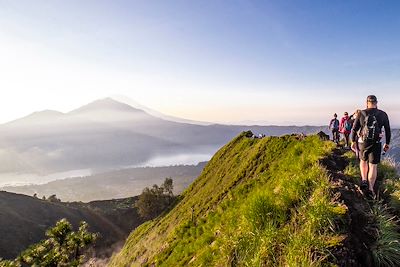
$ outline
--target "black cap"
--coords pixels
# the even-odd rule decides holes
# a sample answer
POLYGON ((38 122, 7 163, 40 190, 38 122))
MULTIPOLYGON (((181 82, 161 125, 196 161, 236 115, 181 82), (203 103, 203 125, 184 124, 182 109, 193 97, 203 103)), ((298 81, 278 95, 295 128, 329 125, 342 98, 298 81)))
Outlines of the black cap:
POLYGON ((367 102, 376 103, 377 103, 377 97, 374 95, 369 95, 367 98, 367 102))

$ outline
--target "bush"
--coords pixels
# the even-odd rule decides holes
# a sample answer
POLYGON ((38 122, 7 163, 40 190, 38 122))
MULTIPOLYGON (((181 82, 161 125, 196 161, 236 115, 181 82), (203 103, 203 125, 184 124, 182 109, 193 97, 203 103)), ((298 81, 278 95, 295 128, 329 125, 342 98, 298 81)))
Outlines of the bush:
POLYGON ((62 220, 58 221, 55 226, 46 232, 47 239, 42 241, 37 244, 33 245, 23 252, 13 261, 4 261, 0 262, 1 267, 39 266, 59 266, 57 267, 66 266, 71 267, 78 266, 84 262, 84 252, 87 247, 95 242, 97 235, 88 231, 88 224, 82 221, 77 232, 72 231, 72 225, 65 219, 62 220))

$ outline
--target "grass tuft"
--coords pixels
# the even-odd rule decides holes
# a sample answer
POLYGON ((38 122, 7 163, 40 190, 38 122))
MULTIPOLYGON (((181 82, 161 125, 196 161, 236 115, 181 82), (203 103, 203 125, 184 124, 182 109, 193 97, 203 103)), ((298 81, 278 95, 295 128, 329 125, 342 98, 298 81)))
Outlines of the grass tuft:
POLYGON ((391 215, 387 207, 380 203, 376 203, 373 207, 373 213, 376 217, 378 229, 378 236, 374 248, 372 249, 372 253, 375 264, 375 266, 397 266, 400 261, 400 235, 398 225, 398 221, 395 216, 391 215))

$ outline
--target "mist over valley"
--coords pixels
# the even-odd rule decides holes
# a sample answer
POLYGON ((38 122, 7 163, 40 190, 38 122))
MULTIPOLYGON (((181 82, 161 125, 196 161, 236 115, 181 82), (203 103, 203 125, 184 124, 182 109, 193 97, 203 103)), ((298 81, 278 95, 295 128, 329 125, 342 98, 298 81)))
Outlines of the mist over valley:
POLYGON ((170 120, 152 115, 142 110, 107 97, 93 102, 67 113, 48 110, 33 113, 23 118, 9 122, 0 126, 0 186, 13 185, 41 184, 60 179, 85 176, 134 167, 152 166, 193 165, 203 161, 208 161, 211 157, 222 145, 242 131, 248 130, 269 135, 279 135, 293 133, 315 133, 325 127, 307 126, 302 127, 292 126, 246 126, 213 124, 209 125, 182 122, 183 120, 169 117, 170 120))

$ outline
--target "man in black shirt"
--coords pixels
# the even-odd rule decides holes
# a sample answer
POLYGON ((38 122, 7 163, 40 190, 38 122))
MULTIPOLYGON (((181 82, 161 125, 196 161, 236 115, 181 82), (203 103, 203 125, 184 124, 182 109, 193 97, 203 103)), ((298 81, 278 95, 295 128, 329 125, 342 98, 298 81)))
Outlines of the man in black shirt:
POLYGON ((374 191, 374 187, 377 175, 377 165, 381 159, 382 143, 381 145, 382 133, 382 126, 385 131, 385 144, 383 149, 386 153, 389 149, 389 145, 391 138, 391 131, 388 116, 385 112, 377 108, 377 104, 378 102, 376 96, 371 95, 367 97, 367 109, 363 110, 360 115, 355 121, 352 131, 352 143, 351 147, 354 152, 357 148, 356 143, 357 136, 359 137, 360 161, 361 179, 362 177, 361 186, 362 191, 368 195, 372 195, 374 191))

